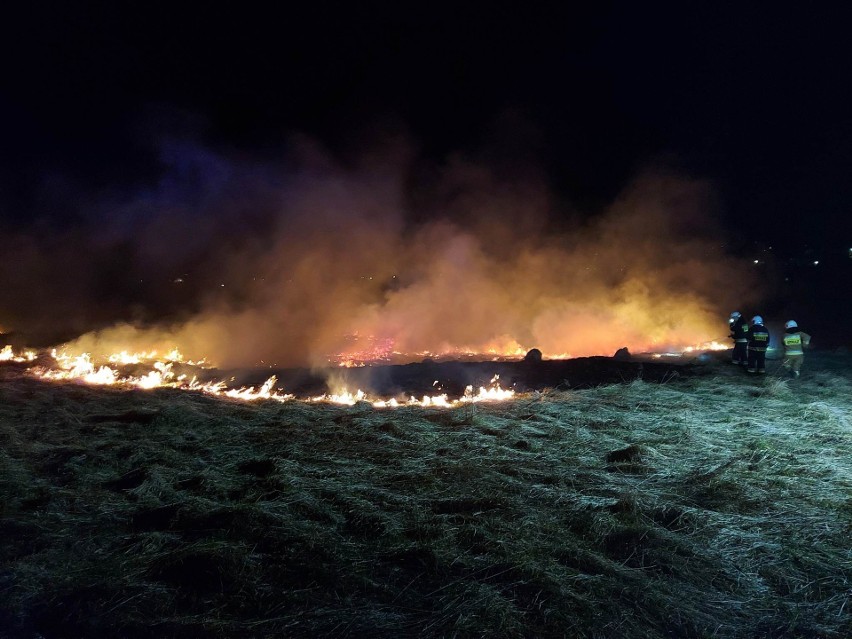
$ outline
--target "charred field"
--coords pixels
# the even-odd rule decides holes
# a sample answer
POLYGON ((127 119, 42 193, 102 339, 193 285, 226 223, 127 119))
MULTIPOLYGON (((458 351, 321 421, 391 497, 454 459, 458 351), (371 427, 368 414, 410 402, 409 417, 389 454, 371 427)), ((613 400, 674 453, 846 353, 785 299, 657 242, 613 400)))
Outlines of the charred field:
POLYGON ((463 396, 466 386, 486 387, 496 376, 501 386, 521 393, 553 389, 579 389, 633 380, 640 377, 647 381, 662 382, 681 375, 690 375, 702 372, 695 362, 679 363, 646 357, 623 360, 598 356, 555 360, 445 361, 425 360, 419 363, 312 370, 303 368, 206 371, 207 376, 230 377, 236 386, 259 386, 273 373, 277 379, 277 385, 298 397, 319 395, 335 391, 330 386, 340 386, 350 390, 363 389, 382 397, 396 396, 403 398, 445 392, 452 398, 463 396))
POLYGON ((852 637, 852 362, 847 354, 812 353, 802 379, 788 382, 774 364, 767 377, 753 380, 719 357, 653 376, 651 366, 626 368, 593 383, 547 377, 511 401, 433 408, 236 401, 170 389, 135 391, 33 380, 14 366, 0 366, 0 634, 4 637, 485 637, 852 637))

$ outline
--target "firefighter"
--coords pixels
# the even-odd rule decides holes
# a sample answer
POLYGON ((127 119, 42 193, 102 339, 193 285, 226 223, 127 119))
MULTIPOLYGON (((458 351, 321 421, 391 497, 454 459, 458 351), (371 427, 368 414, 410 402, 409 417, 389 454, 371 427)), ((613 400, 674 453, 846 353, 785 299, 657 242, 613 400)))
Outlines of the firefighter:
POLYGON ((748 351, 748 373, 765 374, 765 358, 770 339, 768 331, 763 324, 763 318, 757 315, 752 318, 749 332, 748 351))
POLYGON ((748 362, 747 346, 748 346, 749 329, 748 322, 744 319, 739 311, 733 311, 730 316, 729 323, 731 330, 730 336, 734 341, 734 347, 732 357, 732 363, 737 365, 746 366, 748 362))
POLYGON ((797 322, 793 320, 788 320, 785 325, 785 334, 783 338, 784 348, 784 358, 783 365, 790 373, 793 378, 799 378, 804 356, 804 348, 808 346, 810 342, 811 336, 799 329, 797 322))

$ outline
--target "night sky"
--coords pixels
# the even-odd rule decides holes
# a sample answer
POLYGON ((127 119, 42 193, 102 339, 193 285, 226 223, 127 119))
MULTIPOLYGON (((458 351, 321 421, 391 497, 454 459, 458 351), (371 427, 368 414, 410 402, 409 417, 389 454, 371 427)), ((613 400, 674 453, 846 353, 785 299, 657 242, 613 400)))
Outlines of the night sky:
POLYGON ((454 154, 496 157, 521 171, 527 162, 544 172, 550 189, 583 217, 592 218, 615 198, 630 179, 647 166, 662 166, 712 185, 725 236, 720 240, 732 255, 764 259, 770 247, 784 277, 819 260, 825 269, 817 281, 829 282, 835 314, 846 311, 852 228, 852 110, 851 105, 852 51, 845 17, 823 8, 761 4, 724 9, 713 3, 681 3, 675 7, 649 9, 645 3, 494 3, 483 4, 289 3, 273 11, 249 3, 213 4, 102 3, 47 2, 4 9, 0 27, 3 79, 0 83, 0 229, 5 233, 74 226, 90 202, 145 188, 163 178, 162 138, 181 139, 254 163, 281 156, 296 139, 312 138, 344 161, 367 140, 398 133, 413 141, 420 156, 438 165, 454 154))

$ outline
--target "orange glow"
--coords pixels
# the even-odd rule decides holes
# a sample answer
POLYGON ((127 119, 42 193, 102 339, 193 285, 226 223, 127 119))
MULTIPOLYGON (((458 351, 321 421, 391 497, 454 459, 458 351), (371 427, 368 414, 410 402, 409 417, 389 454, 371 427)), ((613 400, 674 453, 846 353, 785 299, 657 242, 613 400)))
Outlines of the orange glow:
POLYGON ((179 322, 139 326, 123 324, 84 334, 68 347, 75 353, 165 353, 176 344, 187 360, 205 359, 226 368, 349 367, 417 362, 426 359, 480 360, 518 359, 535 347, 548 359, 612 354, 624 346, 632 353, 679 353, 727 335, 729 309, 754 303, 754 288, 740 261, 725 254, 724 239, 718 236, 716 202, 708 184, 658 172, 640 176, 609 207, 572 219, 570 211, 558 211, 544 183, 506 183, 486 168, 461 163, 448 168, 446 200, 439 197, 426 215, 410 218, 392 171, 366 176, 332 168, 300 184, 270 236, 252 250, 211 252, 217 269, 235 283, 200 300, 195 310, 179 322))
MULTIPOLYGON (((487 343, 478 349, 473 347, 453 348, 447 347, 439 351, 424 351, 407 353, 389 348, 383 350, 367 348, 360 350, 350 350, 339 354, 327 356, 328 363, 335 366, 346 368, 393 364, 402 364, 429 359, 439 361, 515 361, 524 357, 533 347, 527 347, 512 341, 487 343)), ((681 342, 661 344, 654 340, 639 341, 640 346, 628 348, 633 353, 650 354, 654 356, 680 356, 690 353, 708 351, 727 350, 731 346, 714 340, 702 341, 692 344, 681 342)), ((612 355, 616 349, 609 352, 597 351, 589 349, 579 349, 573 352, 544 353, 543 358, 550 360, 561 360, 589 356, 612 355)))
POLYGON ((732 347, 717 341, 709 341, 701 344, 685 347, 679 351, 674 351, 656 352, 652 353, 654 358, 671 357, 681 357, 686 354, 697 353, 711 351, 721 351, 728 350, 732 347))

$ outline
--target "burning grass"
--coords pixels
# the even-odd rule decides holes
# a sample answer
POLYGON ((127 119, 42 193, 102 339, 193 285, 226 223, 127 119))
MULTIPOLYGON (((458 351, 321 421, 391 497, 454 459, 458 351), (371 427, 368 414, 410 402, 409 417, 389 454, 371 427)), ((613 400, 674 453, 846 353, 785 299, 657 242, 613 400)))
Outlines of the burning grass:
POLYGON ((548 391, 497 404, 465 404, 449 409, 263 401, 252 403, 165 388, 147 391, 36 381, 9 367, 0 368, 0 566, 0 625, 10 637, 309 636, 846 637, 852 635, 852 499, 852 377, 847 356, 811 357, 807 378, 793 382, 745 378, 721 364, 708 364, 704 375, 658 384, 634 382, 571 392, 548 391))

